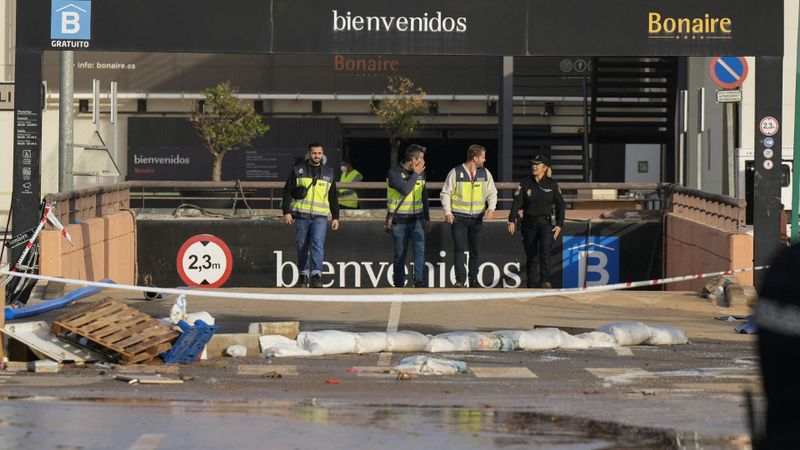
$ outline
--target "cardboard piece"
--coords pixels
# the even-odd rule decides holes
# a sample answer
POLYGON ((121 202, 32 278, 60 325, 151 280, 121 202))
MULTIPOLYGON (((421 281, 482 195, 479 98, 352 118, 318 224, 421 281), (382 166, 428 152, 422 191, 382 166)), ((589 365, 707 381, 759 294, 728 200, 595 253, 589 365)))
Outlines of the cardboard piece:
POLYGON ((3 327, 3 333, 9 337, 18 341, 29 347, 32 351, 41 357, 45 357, 51 359, 60 363, 66 360, 70 360, 75 362, 96 361, 100 361, 105 360, 101 356, 87 350, 61 340, 53 334, 48 323, 44 321, 31 322, 8 324, 3 327))

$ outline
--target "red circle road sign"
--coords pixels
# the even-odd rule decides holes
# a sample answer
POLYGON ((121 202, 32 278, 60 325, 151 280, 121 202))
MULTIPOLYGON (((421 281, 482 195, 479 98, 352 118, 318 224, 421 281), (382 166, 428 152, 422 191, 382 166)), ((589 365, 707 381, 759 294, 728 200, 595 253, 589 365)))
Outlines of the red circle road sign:
POLYGON ((177 255, 176 267, 182 280, 189 286, 207 288, 216 288, 222 286, 228 279, 232 271, 233 264, 230 249, 221 239, 209 234, 201 234, 189 238, 180 248, 177 255))
POLYGON ((735 89, 741 86, 747 77, 749 70, 748 63, 744 57, 722 56, 712 58, 709 67, 709 74, 714 83, 724 89, 735 89))

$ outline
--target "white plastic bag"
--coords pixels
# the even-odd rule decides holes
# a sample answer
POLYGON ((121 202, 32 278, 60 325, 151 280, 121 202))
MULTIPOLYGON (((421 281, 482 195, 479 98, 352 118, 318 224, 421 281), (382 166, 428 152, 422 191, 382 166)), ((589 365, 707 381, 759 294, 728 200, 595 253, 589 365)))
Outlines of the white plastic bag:
POLYGON ((356 353, 362 354, 367 353, 376 353, 385 351, 387 347, 387 338, 385 332, 366 332, 364 333, 355 333, 355 347, 356 353))
POLYGON ((651 334, 650 328, 640 322, 627 321, 625 322, 617 322, 605 325, 597 329, 597 331, 608 333, 613 335, 618 345, 625 346, 640 345, 650 340, 651 334))
POLYGON ((460 373, 468 373, 468 368, 466 362, 427 356, 413 356, 402 359, 397 365, 391 369, 396 372, 420 375, 444 375, 460 373))
POLYGON ((558 348, 562 342, 562 331, 556 328, 540 328, 542 329, 527 330, 520 334, 519 339, 519 348, 523 350, 533 351, 538 350, 549 350, 558 348))
POLYGON ((391 352, 409 352, 424 351, 429 341, 428 337, 420 333, 413 331, 400 331, 396 332, 386 332, 387 350, 391 352))
POLYGON ((185 295, 179 295, 175 302, 171 308, 170 313, 170 321, 174 326, 181 320, 185 320, 187 316, 187 301, 185 295))
POLYGON ((651 338, 645 343, 652 345, 674 345, 685 344, 688 342, 688 338, 683 330, 679 328, 670 326, 649 326, 651 333, 651 338))
POLYGON ((201 312, 190 313, 186 315, 185 321, 190 325, 194 325, 197 320, 201 320, 208 325, 215 325, 215 320, 213 316, 209 313, 205 311, 199 311, 201 312))
POLYGON ((583 333, 574 337, 580 338, 587 342, 590 348, 614 348, 619 347, 613 335, 605 332, 593 331, 594 332, 583 333))
POLYGON ((356 353, 355 334, 353 333, 334 330, 323 330, 325 331, 302 332, 298 334, 297 341, 299 347, 310 352, 315 355, 320 355, 356 353))
POLYGON ((232 357, 245 357, 247 354, 247 347, 240 345, 232 345, 226 348, 226 354, 232 357))

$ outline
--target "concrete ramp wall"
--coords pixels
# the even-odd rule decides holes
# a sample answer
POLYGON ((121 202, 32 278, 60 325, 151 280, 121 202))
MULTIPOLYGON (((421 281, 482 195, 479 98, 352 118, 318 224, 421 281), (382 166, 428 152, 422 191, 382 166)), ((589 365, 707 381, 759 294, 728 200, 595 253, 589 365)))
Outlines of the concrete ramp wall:
MULTIPOLYGON (((753 267, 753 237, 741 232, 732 231, 710 225, 706 223, 674 213, 669 213, 666 217, 665 266, 665 276, 669 277, 753 267)), ((708 280, 687 281, 665 285, 667 290, 684 290, 699 291, 708 280)), ((753 285, 753 272, 735 274, 743 285, 753 285)))
POLYGON ((40 237, 40 273, 44 275, 95 281, 105 278, 124 284, 135 284, 136 278, 135 267, 135 244, 136 222, 132 211, 120 211, 103 217, 86 219, 77 224, 64 225, 67 231, 71 234, 74 246, 70 246, 69 242, 56 230, 43 230, 40 237))

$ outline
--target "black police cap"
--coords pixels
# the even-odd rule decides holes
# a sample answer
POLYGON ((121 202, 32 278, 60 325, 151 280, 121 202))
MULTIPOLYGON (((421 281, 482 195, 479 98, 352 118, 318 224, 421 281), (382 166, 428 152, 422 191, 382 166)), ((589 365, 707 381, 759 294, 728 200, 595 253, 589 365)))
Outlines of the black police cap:
POLYGON ((536 164, 543 164, 549 167, 551 166, 551 160, 549 156, 541 154, 538 154, 531 158, 529 162, 531 165, 536 164))

